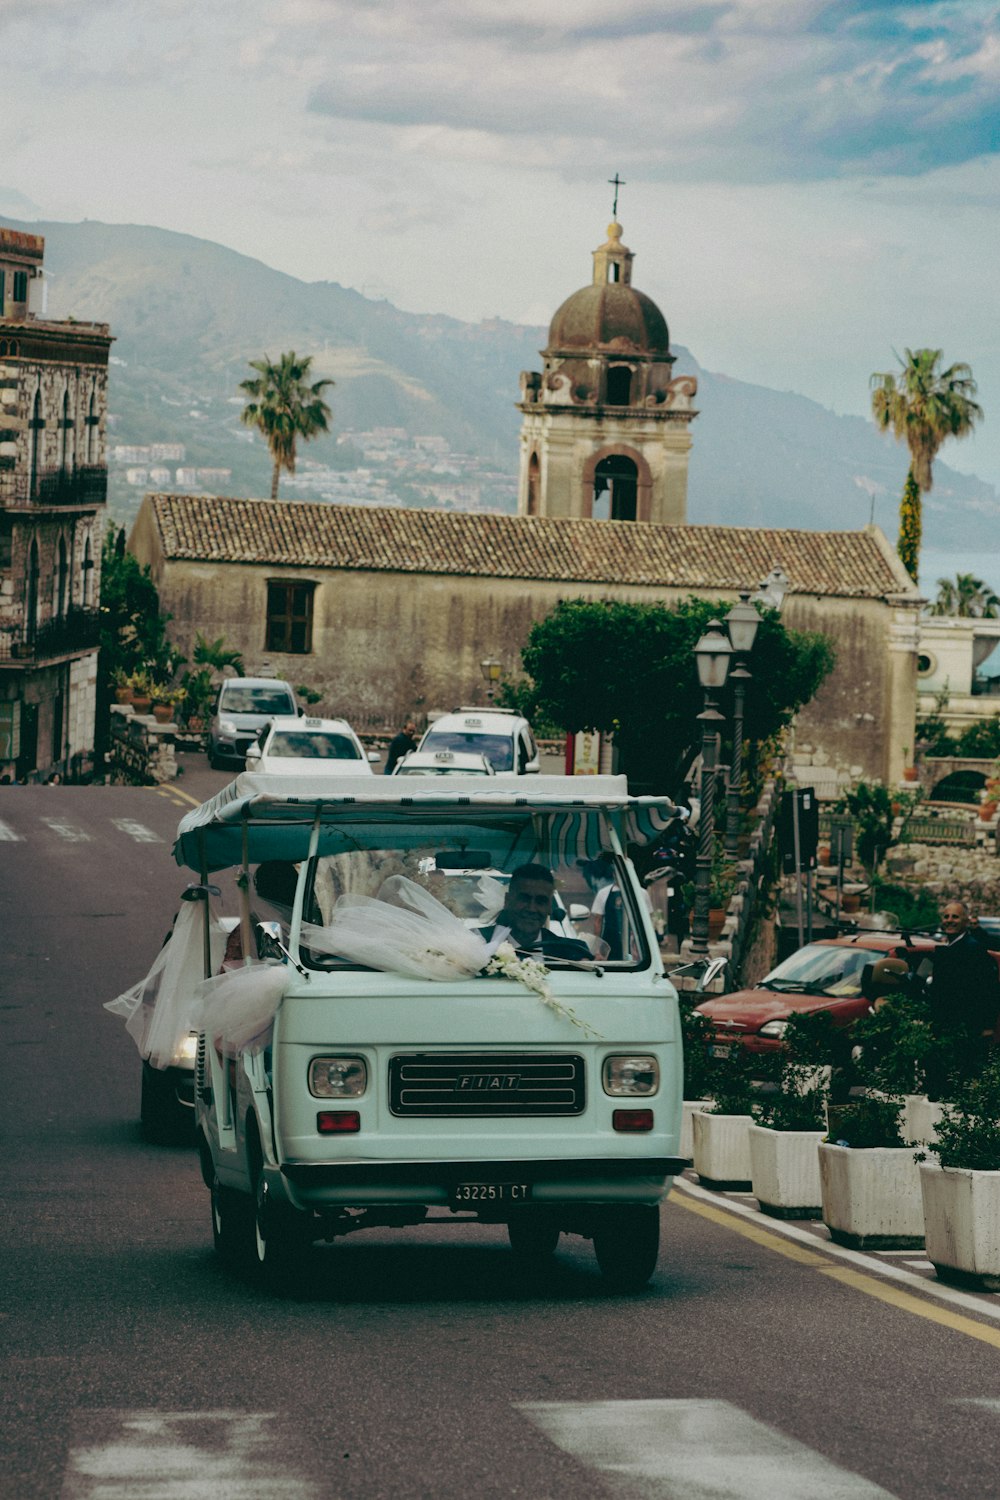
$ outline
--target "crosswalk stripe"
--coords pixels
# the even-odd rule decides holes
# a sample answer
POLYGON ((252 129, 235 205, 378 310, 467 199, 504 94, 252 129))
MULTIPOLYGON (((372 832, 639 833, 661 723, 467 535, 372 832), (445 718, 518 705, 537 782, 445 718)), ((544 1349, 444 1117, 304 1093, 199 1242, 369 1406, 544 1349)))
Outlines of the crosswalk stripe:
POLYGON ((640 1492, 649 1500, 790 1500, 822 1495, 824 1500, 895 1500, 889 1492, 760 1421, 729 1402, 712 1399, 518 1403, 516 1407, 560 1449, 599 1473, 607 1490, 633 1496, 640 1492))
POLYGON ((91 1410, 76 1414, 82 1441, 70 1445, 60 1500, 132 1500, 139 1494, 158 1500, 252 1500, 263 1495, 269 1500, 320 1500, 320 1493, 310 1481, 289 1474, 290 1462, 276 1412, 206 1411, 91 1410))
POLYGON ((0 820, 0 841, 8 841, 13 842, 22 841, 20 836, 8 825, 0 820))
POLYGON ((91 835, 81 828, 59 819, 50 817, 44 817, 40 820, 61 838, 68 842, 82 842, 91 840, 91 835))
POLYGON ((114 818, 110 820, 114 826, 138 842, 145 842, 150 843, 155 842, 162 843, 160 836, 142 824, 135 820, 127 818, 114 818))

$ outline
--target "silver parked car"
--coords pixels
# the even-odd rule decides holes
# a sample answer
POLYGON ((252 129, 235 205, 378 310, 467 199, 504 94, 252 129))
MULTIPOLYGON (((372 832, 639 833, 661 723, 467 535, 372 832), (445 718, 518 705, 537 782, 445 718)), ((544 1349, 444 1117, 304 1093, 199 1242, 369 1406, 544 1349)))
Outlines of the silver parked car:
POLYGON ((224 680, 209 726, 209 759, 213 768, 222 769, 230 765, 243 770, 247 750, 255 742, 260 731, 269 720, 279 716, 294 716, 301 712, 292 687, 287 681, 270 678, 243 677, 224 680))

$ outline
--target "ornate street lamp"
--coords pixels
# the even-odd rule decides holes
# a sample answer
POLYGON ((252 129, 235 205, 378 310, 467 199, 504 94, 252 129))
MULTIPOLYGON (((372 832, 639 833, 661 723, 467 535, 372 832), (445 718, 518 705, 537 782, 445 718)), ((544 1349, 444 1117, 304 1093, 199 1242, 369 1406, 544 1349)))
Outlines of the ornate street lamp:
POLYGON ((776 565, 770 571, 766 578, 762 580, 754 597, 755 601, 768 605, 780 612, 784 598, 790 586, 790 580, 780 565, 776 565))
POLYGON ((727 815, 724 845, 727 853, 734 854, 738 852, 742 789, 742 755, 744 732, 744 706, 751 675, 745 662, 752 651, 760 620, 758 612, 749 601, 749 591, 741 591, 739 603, 735 604, 727 614, 726 621, 729 637, 737 662, 730 675, 734 691, 733 714, 733 744, 727 796, 727 815))
POLYGON ((733 648, 719 621, 710 621, 706 631, 694 648, 699 680, 704 692, 704 711, 697 717, 702 726, 702 760, 700 790, 699 836, 696 864, 694 917, 692 927, 692 951, 699 956, 708 956, 708 920, 714 837, 714 792, 718 730, 724 716, 717 709, 714 697, 725 685, 733 648))
POLYGON ((482 660, 480 664, 482 674, 487 684, 487 699, 492 702, 501 676, 502 666, 500 661, 491 658, 482 660))

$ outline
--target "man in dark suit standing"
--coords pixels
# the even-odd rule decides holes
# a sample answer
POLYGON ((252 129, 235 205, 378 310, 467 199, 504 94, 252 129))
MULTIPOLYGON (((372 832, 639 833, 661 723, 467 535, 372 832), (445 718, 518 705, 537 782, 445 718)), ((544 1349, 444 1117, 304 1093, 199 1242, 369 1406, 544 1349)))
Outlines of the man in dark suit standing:
POLYGON ((408 719, 401 730, 390 742, 384 771, 384 775, 392 775, 397 762, 417 747, 417 727, 413 719, 408 719))
POLYGON ((934 950, 932 975, 927 993, 930 1009, 930 1024, 938 1046, 927 1070, 927 1092, 932 1097, 941 1098, 953 1079, 977 1076, 985 1063, 1000 1007, 1000 981, 996 960, 973 932, 970 912, 964 903, 955 899, 942 907, 940 923, 948 944, 934 950))
POLYGON ((542 958, 553 958, 579 962, 592 960, 592 953, 583 941, 564 937, 549 930, 547 924, 551 915, 556 879, 548 868, 540 864, 525 864, 512 873, 504 907, 498 914, 495 925, 481 929, 483 936, 491 940, 502 927, 510 928, 510 939, 520 955, 542 958))

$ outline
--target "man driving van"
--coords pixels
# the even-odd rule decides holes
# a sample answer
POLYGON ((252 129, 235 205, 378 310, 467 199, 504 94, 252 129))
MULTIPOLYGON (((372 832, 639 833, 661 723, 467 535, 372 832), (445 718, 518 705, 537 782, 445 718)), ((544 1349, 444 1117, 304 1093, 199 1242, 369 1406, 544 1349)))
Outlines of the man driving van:
POLYGON ((495 925, 481 929, 483 937, 491 940, 498 928, 509 927, 512 941, 519 954, 565 959, 572 961, 592 961, 591 952, 584 941, 564 937, 549 930, 548 925, 555 892, 555 877, 547 867, 539 864, 520 865, 512 874, 504 906, 498 914, 495 925))

